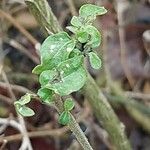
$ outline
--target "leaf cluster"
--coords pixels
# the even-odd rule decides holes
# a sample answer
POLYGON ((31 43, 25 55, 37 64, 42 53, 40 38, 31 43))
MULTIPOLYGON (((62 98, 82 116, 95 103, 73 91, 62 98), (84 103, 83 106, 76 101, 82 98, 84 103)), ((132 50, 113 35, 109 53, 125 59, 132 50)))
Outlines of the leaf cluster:
MULTIPOLYGON (((93 49, 98 47, 101 43, 101 35, 97 29, 92 25, 93 21, 95 20, 97 15, 103 15, 108 11, 103 7, 101 7, 90 4, 85 4, 80 8, 79 12, 79 16, 73 16, 71 20, 71 25, 66 28, 73 33, 72 37, 65 32, 61 32, 51 35, 46 38, 42 44, 40 51, 41 60, 41 64, 37 65, 33 70, 33 74, 34 73, 39 75, 39 80, 41 87, 37 93, 44 103, 49 104, 53 103, 54 95, 57 94, 61 96, 65 96, 70 94, 81 89, 84 85, 86 81, 86 75, 87 77, 86 71, 83 65, 85 57, 88 57, 91 65, 95 69, 99 69, 101 66, 101 60, 93 50, 93 49)), ((64 103, 64 108, 65 108, 64 112, 60 115, 60 119, 59 119, 62 124, 65 124, 69 122, 70 105, 73 107, 72 101, 66 100, 64 103)), ((17 109, 20 114, 24 115, 22 108, 28 109, 24 105, 18 104, 19 101, 15 103, 17 109), (21 107, 21 112, 20 110, 21 107)), ((29 113, 29 117, 30 115, 33 113, 29 113)), ((24 114, 27 116, 27 113, 24 114)))

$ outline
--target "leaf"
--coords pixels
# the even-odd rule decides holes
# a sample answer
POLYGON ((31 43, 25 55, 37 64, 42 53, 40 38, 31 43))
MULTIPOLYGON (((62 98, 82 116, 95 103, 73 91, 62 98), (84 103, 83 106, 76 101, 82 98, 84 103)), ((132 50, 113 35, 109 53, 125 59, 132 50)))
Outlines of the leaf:
POLYGON ((64 105, 64 109, 67 111, 71 111, 73 109, 75 105, 72 99, 70 98, 69 98, 65 100, 64 105))
POLYGON ((78 49, 76 48, 70 53, 69 58, 73 58, 73 57, 81 55, 81 51, 78 49))
POLYGON ((95 48, 99 46, 101 42, 101 36, 99 32, 94 26, 88 25, 87 25, 84 30, 91 36, 90 41, 89 40, 88 45, 91 45, 92 48, 95 48))
POLYGON ((46 87, 55 91, 55 93, 57 93, 63 96, 64 95, 68 95, 73 92, 79 90, 84 84, 86 80, 86 72, 84 68, 82 66, 83 60, 83 56, 81 55, 69 59, 61 63, 57 68, 60 73, 60 78, 62 79, 56 83, 49 83, 49 84, 44 87, 46 87))
POLYGON ((90 4, 86 4, 82 6, 81 7, 79 11, 79 15, 85 18, 86 17, 88 17, 93 16, 93 17, 98 15, 102 15, 106 13, 107 13, 107 11, 104 7, 100 7, 95 5, 90 4))
POLYGON ((49 61, 47 60, 51 60, 58 51, 71 40, 70 36, 65 32, 61 32, 53 35, 50 35, 50 36, 46 38, 42 44, 40 51, 41 57, 41 59, 43 63, 49 61))
POLYGON ((84 68, 83 67, 79 67, 79 68, 70 74, 66 75, 68 76, 63 77, 61 81, 57 83, 45 85, 47 86, 44 86, 55 91, 55 93, 56 93, 62 96, 67 95, 68 95, 73 92, 80 90, 84 85, 86 81, 86 72, 84 68))
POLYGON ((70 39, 72 38, 65 32, 61 32, 56 34, 55 34, 48 37, 43 43, 40 50, 41 56, 41 60, 44 67, 44 64, 48 71, 49 70, 50 70, 55 67, 62 61, 66 60, 68 57, 68 56, 73 49, 75 45, 74 41, 70 39))
POLYGON ((17 112, 23 116, 25 117, 29 117, 34 115, 35 114, 33 110, 30 108, 25 106, 21 106, 18 110, 17 108, 17 112))
POLYGON ((71 20, 71 24, 76 27, 81 27, 82 25, 82 24, 79 17, 75 16, 73 16, 71 20))
POLYGON ((47 70, 47 67, 45 65, 41 64, 39 65, 37 65, 32 71, 32 73, 36 74, 40 74, 45 70, 47 70))
POLYGON ((73 33, 76 33, 78 29, 77 27, 71 26, 67 26, 66 29, 67 29, 73 33))
POLYGON ((95 69, 99 69, 100 68, 102 64, 101 59, 97 56, 98 55, 93 52, 91 52, 87 55, 89 55, 89 58, 91 66, 95 69))
POLYGON ((58 77, 58 71, 57 71, 53 69, 54 70, 46 70, 41 73, 39 79, 39 81, 42 86, 45 85, 54 80, 58 77))
POLYGON ((63 78, 74 72, 81 66, 83 62, 83 58, 85 58, 81 55, 77 56, 76 56, 65 61, 61 63, 60 64, 57 69, 58 69, 59 72, 60 70, 60 74, 61 78, 63 78))
POLYGON ((53 96, 54 92, 52 90, 45 88, 40 88, 38 91, 37 95, 43 100, 41 101, 47 104, 51 104, 53 101, 53 96))
POLYGON ((78 31, 80 32, 77 32, 77 36, 78 40, 82 43, 86 43, 87 42, 89 37, 87 32, 82 31, 78 31))
POLYGON ((67 125, 70 121, 71 117, 69 112, 67 111, 65 111, 61 113, 59 117, 59 123, 63 125, 67 125))
POLYGON ((26 94, 19 99, 19 100, 14 102, 14 105, 17 105, 18 104, 23 106, 24 105, 30 102, 31 100, 31 94, 28 93, 26 94))

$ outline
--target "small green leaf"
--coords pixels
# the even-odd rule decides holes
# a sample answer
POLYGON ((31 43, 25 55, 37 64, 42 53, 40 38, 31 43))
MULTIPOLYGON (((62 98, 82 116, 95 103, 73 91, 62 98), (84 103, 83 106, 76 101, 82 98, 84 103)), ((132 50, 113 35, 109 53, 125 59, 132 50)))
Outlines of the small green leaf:
POLYGON ((87 25, 84 30, 88 33, 91 37, 88 43, 89 46, 90 44, 92 48, 95 48, 99 46, 101 42, 101 36, 99 32, 94 26, 88 25, 87 25))
POLYGON ((102 64, 101 59, 97 56, 98 55, 93 52, 91 52, 87 55, 89 55, 89 58, 91 66, 95 69, 99 69, 100 68, 102 64))
POLYGON ((78 40, 82 43, 86 43, 87 42, 89 37, 87 32, 82 31, 78 31, 80 32, 77 32, 77 36, 78 40))
POLYGON ((81 27, 82 25, 81 21, 80 21, 79 17, 75 16, 73 16, 71 20, 71 24, 76 27, 81 27))
POLYGON ((64 107, 66 111, 71 111, 74 107, 75 105, 72 99, 71 98, 67 98, 69 99, 66 99, 64 103, 64 107))
POLYGON ((71 37, 65 32, 61 32, 56 34, 55 34, 48 37, 43 43, 40 50, 41 58, 41 64, 34 68, 33 71, 34 73, 39 74, 45 70, 50 70, 56 67, 63 61, 67 60, 70 53, 74 48, 75 46, 75 41, 71 39, 71 37))
POLYGON ((45 70, 47 70, 46 66, 45 66, 42 64, 38 65, 32 70, 32 73, 36 74, 40 74, 45 70))
POLYGON ((46 70, 41 73, 39 79, 39 81, 42 86, 48 84, 48 83, 53 81, 54 80, 58 77, 58 71, 57 71, 53 69, 54 70, 46 70))
POLYGON ((102 15, 106 13, 107 13, 107 11, 104 7, 100 7, 92 4, 86 4, 82 6, 81 7, 79 11, 79 15, 83 17, 88 17, 93 16, 102 15))
POLYGON ((55 92, 56 93, 62 96, 68 95, 72 93, 73 92, 80 90, 84 85, 86 81, 86 72, 84 68, 82 67, 80 67, 80 68, 76 70, 67 76, 63 78, 62 79, 60 82, 52 84, 49 84, 44 87, 54 90, 55 92))
POLYGON ((63 78, 69 75, 77 70, 83 63, 83 61, 84 57, 81 55, 77 56, 76 56, 65 61, 64 61, 61 63, 60 64, 57 69, 58 69, 58 70, 60 73, 61 78, 63 78))
POLYGON ((71 39, 69 35, 65 32, 61 32, 50 36, 46 38, 42 44, 40 51, 41 57, 41 61, 44 63, 46 63, 50 61, 57 53, 57 52, 61 51, 59 50, 63 48, 62 47, 66 45, 66 42, 67 44, 70 40, 71 42, 71 39))
POLYGON ((19 99, 19 100, 14 102, 15 105, 18 104, 23 106, 24 105, 30 102, 31 100, 31 94, 28 93, 26 94, 19 99))
POLYGON ((23 116, 25 117, 29 117, 34 115, 35 114, 33 110, 30 108, 25 106, 21 106, 18 110, 17 108, 17 112, 23 116))
POLYGON ((73 58, 73 57, 81 55, 81 51, 78 49, 76 48, 70 53, 69 58, 73 58))
POLYGON ((54 92, 52 90, 45 88, 40 88, 38 91, 37 95, 41 98, 42 102, 46 103, 47 104, 51 104, 53 101, 53 96, 54 92))
POLYGON ((67 26, 66 29, 67 29, 73 33, 76 33, 78 29, 77 27, 71 26, 67 26))
POLYGON ((65 111, 61 113, 59 117, 59 123, 63 125, 67 125, 70 121, 71 117, 69 112, 67 111, 65 111))

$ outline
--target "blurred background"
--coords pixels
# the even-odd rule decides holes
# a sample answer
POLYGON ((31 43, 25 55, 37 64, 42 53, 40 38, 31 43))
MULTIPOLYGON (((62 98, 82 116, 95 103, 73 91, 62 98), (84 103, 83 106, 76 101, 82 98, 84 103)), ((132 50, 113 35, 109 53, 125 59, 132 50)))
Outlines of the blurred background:
MULTIPOLYGON (((78 15, 78 10, 82 4, 88 3, 92 3, 100 6, 104 6, 109 12, 105 15, 97 18, 95 25, 101 32, 103 44, 96 50, 103 61, 103 67, 98 71, 92 70, 87 61, 87 66, 89 71, 109 101, 119 118, 124 124, 126 128, 126 133, 131 144, 133 150, 150 150, 150 64, 150 0, 74 0, 47 0, 63 29, 68 32, 65 27, 70 25, 71 16, 78 15)), ((23 0, 0 0, 0 150, 24 150, 29 143, 28 139, 22 138, 22 133, 31 138, 32 148, 35 150, 79 150, 81 149, 71 132, 64 127, 58 124, 58 115, 56 111, 53 107, 49 107, 43 104, 38 100, 33 100, 29 105, 36 113, 33 117, 27 118, 19 118, 16 113, 13 102, 18 99, 27 92, 36 92, 39 87, 37 76, 31 73, 33 68, 40 62, 38 50, 41 43, 47 36, 31 14, 23 0)), ((75 100, 76 104, 73 114, 80 120, 80 126, 85 133, 94 149, 95 150, 111 150, 113 147, 107 133, 97 121, 89 105, 81 93, 79 92, 71 94, 75 100)))

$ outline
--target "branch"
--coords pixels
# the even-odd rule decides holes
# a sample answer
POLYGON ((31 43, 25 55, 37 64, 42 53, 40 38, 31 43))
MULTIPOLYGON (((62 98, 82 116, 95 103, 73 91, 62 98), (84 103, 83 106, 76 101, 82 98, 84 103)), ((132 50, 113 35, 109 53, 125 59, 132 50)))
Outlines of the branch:
POLYGON ((48 34, 50 34, 58 32, 61 30, 62 30, 57 20, 48 4, 46 0, 25 0, 25 1, 28 6, 28 7, 38 22, 48 34))
POLYGON ((35 46, 37 46, 35 45, 39 43, 29 32, 16 21, 12 16, 0 9, 0 17, 3 17, 13 24, 22 34, 26 36, 29 41, 35 46))
MULTIPOLYGON (((71 119, 68 125, 69 128, 73 133, 77 139, 78 141, 81 145, 84 150, 93 150, 88 141, 88 140, 78 124, 73 116, 71 114, 71 119)), ((63 102, 59 96, 57 95, 56 94, 55 103, 55 104, 57 108, 59 113, 63 112, 64 108, 63 106, 63 102)))
MULTIPOLYGON (((121 150, 130 150, 131 148, 129 143, 124 132, 124 125, 121 123, 119 121, 113 110, 100 90, 95 82, 89 74, 88 77, 87 82, 83 89, 84 93, 84 95, 88 100, 91 105, 92 108, 96 115, 98 120, 102 123, 103 127, 106 129, 109 134, 111 140, 116 148, 116 149, 121 150)), ((45 30, 45 26, 47 29, 47 24, 50 29, 54 28, 53 29, 54 33, 61 31, 61 29, 57 22, 57 20, 55 25, 53 21, 51 23, 49 20, 55 20, 57 19, 56 18, 53 14, 50 7, 48 7, 48 3, 44 0, 40 0, 42 2, 40 4, 38 0, 30 0, 30 4, 28 0, 26 2, 29 8, 37 20, 42 26, 45 30), (45 13, 47 17, 48 16, 52 18, 50 19, 51 18, 46 19, 48 18, 41 19, 41 16, 44 16, 45 13), (41 8, 42 7, 41 11, 37 10, 37 8, 41 8), (49 21, 49 26, 47 23, 49 21), (34 13, 37 12, 37 14, 34 13), (49 15, 47 14, 48 12, 49 14, 49 15), (44 9, 44 13, 43 11, 44 9), (37 15, 38 13, 38 17, 37 15)))

